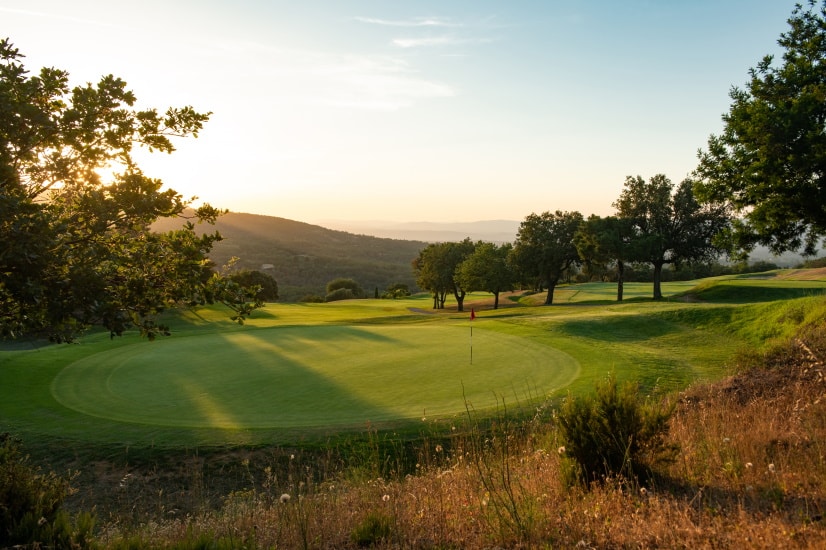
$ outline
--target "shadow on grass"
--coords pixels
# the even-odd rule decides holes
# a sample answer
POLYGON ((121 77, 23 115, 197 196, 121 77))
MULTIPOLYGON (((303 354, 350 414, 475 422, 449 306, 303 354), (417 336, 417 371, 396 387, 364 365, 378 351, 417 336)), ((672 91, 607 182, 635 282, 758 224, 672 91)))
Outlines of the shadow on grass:
POLYGON ((623 315, 604 318, 591 318, 584 320, 568 320, 555 329, 569 335, 607 342, 627 342, 642 341, 662 336, 673 332, 673 327, 662 319, 651 316, 642 315, 627 316, 623 315))
POLYGON ((776 514, 779 512, 785 516, 802 519, 805 523, 823 521, 823 510, 826 510, 826 499, 804 496, 785 490, 777 483, 755 485, 747 490, 734 490, 712 485, 701 485, 667 475, 656 473, 648 480, 649 485, 657 492, 669 494, 675 498, 689 503, 699 516, 713 510, 715 514, 736 515, 742 511, 756 515, 776 514))

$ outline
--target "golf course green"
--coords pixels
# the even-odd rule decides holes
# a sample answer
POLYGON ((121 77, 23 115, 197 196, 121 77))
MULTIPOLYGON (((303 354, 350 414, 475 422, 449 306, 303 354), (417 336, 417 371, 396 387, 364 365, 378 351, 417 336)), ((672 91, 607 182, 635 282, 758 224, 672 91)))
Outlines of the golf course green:
POLYGON ((469 327, 405 325, 399 326, 302 326, 165 339, 149 345, 144 342, 101 352, 74 361, 59 372, 50 386, 53 396, 63 406, 86 415, 118 421, 161 426, 238 429, 251 428, 287 428, 303 426, 338 426, 453 413, 464 408, 464 399, 475 406, 488 407, 496 405, 496 393, 511 387, 522 393, 537 388, 547 393, 565 386, 578 374, 578 362, 563 352, 518 337, 477 328, 474 335, 472 364, 469 327))

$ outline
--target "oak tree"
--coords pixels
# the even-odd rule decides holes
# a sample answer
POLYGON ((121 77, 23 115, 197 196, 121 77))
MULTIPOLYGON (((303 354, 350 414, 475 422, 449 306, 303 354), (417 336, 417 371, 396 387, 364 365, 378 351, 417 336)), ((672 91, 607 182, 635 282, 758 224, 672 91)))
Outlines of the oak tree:
POLYGON ((135 146, 171 154, 175 137, 197 136, 210 115, 188 107, 167 109, 163 114, 154 109, 135 109, 136 99, 123 80, 110 75, 93 84, 70 87, 68 72, 48 67, 31 76, 22 63, 23 55, 6 39, 0 41, 0 332, 4 338, 28 334, 65 342, 93 324, 107 328, 114 336, 135 325, 150 339, 167 330, 156 323, 156 315, 172 306, 222 302, 230 306, 238 323, 260 304, 254 294, 214 272, 207 255, 220 236, 217 232, 196 234, 194 221, 214 222, 220 212, 208 205, 201 206, 181 230, 153 233, 149 227, 157 218, 182 215, 189 202, 173 189, 163 189, 162 181, 145 175, 132 157, 135 146))
POLYGON ((501 245, 488 242, 478 242, 473 252, 458 266, 455 276, 463 288, 470 292, 479 290, 489 292, 494 295, 494 309, 498 309, 499 301, 499 294, 504 291, 512 290, 516 277, 510 264, 509 257, 512 245, 508 243, 501 245))
POLYGON ((741 218, 730 233, 730 241, 735 248, 748 252, 757 244, 767 245, 774 253, 803 248, 805 254, 814 255, 819 239, 826 234, 826 87, 826 0, 820 5, 814 0, 809 0, 807 9, 798 4, 788 21, 790 29, 779 37, 778 43, 784 50, 781 64, 775 64, 773 56, 765 56, 749 73, 750 79, 744 88, 733 87, 730 93, 732 103, 728 113, 723 116, 724 126, 722 134, 709 136, 707 150, 699 152, 699 165, 695 172, 697 196, 703 201, 728 203, 741 218))
POLYGON ((724 206, 711 203, 703 205, 698 202, 693 193, 693 182, 688 178, 675 188, 670 179, 659 173, 647 181, 639 176, 626 178, 623 191, 614 206, 617 210, 617 217, 630 224, 633 231, 630 260, 651 264, 653 268, 653 298, 657 300, 662 298, 661 282, 663 265, 705 261, 715 258, 722 252, 714 242, 714 237, 728 227, 729 222, 728 211, 724 206))
POLYGON ((557 211, 553 213, 547 211, 539 215, 533 213, 527 216, 520 226, 511 256, 512 262, 522 274, 535 277, 548 286, 545 305, 552 305, 554 289, 564 273, 581 262, 574 240, 583 218, 579 211, 567 212, 557 211))

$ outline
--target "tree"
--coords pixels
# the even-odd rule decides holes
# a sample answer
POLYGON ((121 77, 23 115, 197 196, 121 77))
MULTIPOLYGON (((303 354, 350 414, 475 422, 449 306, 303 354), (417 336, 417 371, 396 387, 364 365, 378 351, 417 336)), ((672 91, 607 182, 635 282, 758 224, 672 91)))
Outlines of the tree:
POLYGON ((630 223, 633 229, 633 260, 652 264, 653 270, 653 299, 662 299, 661 283, 663 265, 684 262, 704 261, 717 257, 721 251, 713 242, 714 237, 728 227, 729 219, 726 207, 716 204, 701 205, 694 197, 692 180, 686 179, 675 190, 671 181, 665 175, 659 174, 654 176, 647 182, 640 176, 626 178, 624 189, 619 198, 614 204, 619 218, 630 223))
POLYGON ((605 266, 612 262, 616 263, 617 277, 617 301, 623 301, 623 295, 626 263, 634 257, 633 242, 633 227, 629 220, 613 216, 603 217, 591 215, 580 227, 574 239, 580 257, 585 264, 605 266))
POLYGON ((511 257, 513 264, 525 275, 536 277, 544 282, 548 287, 545 305, 553 304, 553 292, 562 275, 581 261, 574 242, 574 238, 583 219, 579 212, 565 212, 557 211, 553 214, 547 211, 539 215, 532 213, 521 223, 511 257))
MULTIPOLYGON (((207 254, 221 237, 217 232, 197 235, 192 220, 177 232, 153 233, 148 226, 160 217, 181 216, 188 204, 174 189, 162 190, 162 181, 145 176, 132 158, 135 145, 167 153, 174 151, 173 137, 197 136, 210 115, 196 112, 192 107, 170 108, 162 115, 156 109, 134 110, 136 99, 123 80, 107 75, 96 84, 69 88, 67 72, 47 67, 30 77, 21 62, 22 56, 6 38, 0 41, 0 264, 0 332, 4 338, 25 334, 47 336, 56 341, 70 340, 79 332, 92 325, 104 326, 115 336, 135 325, 150 339, 167 330, 155 323, 155 316, 170 306, 222 302, 233 308, 235 321, 242 322, 260 303, 253 294, 213 272, 207 254), (110 179, 100 175, 107 171, 115 172, 110 179)), ((220 212, 207 204, 194 211, 198 222, 214 222, 220 212)))
POLYGON ((461 287, 469 291, 481 290, 492 293, 495 298, 494 309, 498 309, 500 292, 512 290, 516 277, 509 263, 509 255, 513 245, 507 243, 500 246, 493 243, 480 242, 475 245, 475 250, 458 266, 455 276, 461 287))
POLYGON ((775 67, 773 56, 767 56, 754 68, 749 70, 750 80, 744 89, 733 87, 730 93, 732 103, 728 114, 723 116, 724 128, 722 135, 710 135, 707 150, 698 152, 699 165, 695 171, 697 196, 704 202, 726 202, 741 218, 730 234, 732 245, 748 252, 757 244, 767 245, 774 253, 803 248, 805 254, 814 255, 819 239, 826 234, 826 142, 826 0, 818 9, 816 0, 808 0, 808 10, 797 4, 788 22, 791 28, 777 41, 785 50, 782 64, 775 67))
POLYGON ((381 296, 381 298, 386 299, 392 299, 403 298, 411 295, 408 285, 403 283, 395 283, 387 287, 387 288, 381 296))
POLYGON ((231 274, 229 278, 240 285, 240 286, 256 290, 256 297, 264 301, 275 301, 279 299, 277 281, 270 275, 257 270, 249 270, 243 269, 231 274))
POLYGON ((463 302, 467 291, 455 277, 457 268, 467 256, 473 252, 475 245, 468 237, 460 242, 448 242, 431 244, 421 250, 417 258, 413 260, 412 265, 418 286, 433 293, 434 309, 443 309, 447 293, 452 292, 457 302, 457 311, 463 311, 463 302))
POLYGON ((347 299, 364 298, 364 291, 360 285, 354 280, 350 278, 337 278, 327 283, 326 287, 327 293, 325 301, 329 302, 347 299))

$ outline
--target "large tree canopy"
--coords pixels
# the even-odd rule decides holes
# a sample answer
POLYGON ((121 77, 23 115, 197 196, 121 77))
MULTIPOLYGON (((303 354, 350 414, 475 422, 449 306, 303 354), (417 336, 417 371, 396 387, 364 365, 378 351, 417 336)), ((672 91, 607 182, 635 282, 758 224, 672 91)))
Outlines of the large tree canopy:
POLYGON ((662 299, 661 275, 663 265, 684 262, 706 261, 719 255, 720 251, 714 243, 714 237, 728 227, 729 220, 726 208, 718 204, 701 205, 693 195, 693 181, 686 179, 675 190, 671 181, 664 175, 658 174, 646 181, 640 176, 626 178, 624 188, 618 200, 614 203, 618 218, 630 224, 633 234, 629 250, 633 261, 649 263, 653 266, 654 274, 653 299, 662 299))
POLYGON ((754 68, 749 71, 750 79, 745 89, 734 87, 730 93, 732 103, 728 114, 723 116, 725 126, 722 134, 709 136, 707 151, 699 151, 699 165, 696 171, 698 197, 704 201, 729 203, 743 218, 732 233, 733 245, 749 252, 757 243, 769 246, 774 253, 803 248, 807 254, 814 254, 819 238, 826 234, 826 84, 826 0, 818 8, 816 0, 809 0, 808 10, 797 4, 788 22, 791 28, 779 38, 778 44, 785 49, 781 66, 773 65, 773 56, 767 56, 754 68))
POLYGON ((457 268, 455 276, 461 287, 470 292, 480 290, 489 292, 494 295, 494 309, 498 309, 500 292, 512 290, 516 277, 509 261, 509 255, 513 245, 506 243, 502 245, 481 241, 476 244, 475 249, 457 268))
MULTIPOLYGON (((239 323, 259 304, 254 294, 213 272, 206 254, 220 237, 217 233, 198 235, 189 221, 183 229, 162 234, 152 233, 148 226, 158 218, 181 215, 188 204, 175 190, 162 190, 162 181, 145 176, 132 158, 133 146, 143 146, 153 151, 173 152, 172 138, 197 135, 209 116, 188 107, 167 110, 163 115, 153 109, 135 110, 136 98, 123 81, 110 75, 103 77, 97 85, 70 87, 67 72, 47 67, 31 77, 21 62, 23 57, 7 39, 0 41, 0 333, 4 338, 25 334, 46 336, 59 341, 68 340, 88 326, 100 325, 119 335, 130 326, 138 326, 150 339, 166 329, 155 324, 155 315, 173 305, 221 301, 232 308, 239 323), (107 179, 101 174, 115 173, 107 179)), ((196 211, 198 221, 213 222, 220 212, 206 204, 196 211)))
POLYGON ((457 311, 463 311, 463 301, 467 292, 462 283, 457 277, 457 268, 474 250, 475 244, 467 238, 460 242, 453 242, 433 243, 421 250, 417 258, 413 260, 412 265, 418 286, 433 293, 434 309, 443 309, 448 292, 452 292, 457 301, 457 311))
POLYGON ((580 227, 575 237, 575 245, 582 261, 593 271, 596 266, 604 268, 613 262, 616 266, 617 280, 617 301, 623 301, 625 265, 635 257, 634 227, 630 219, 613 216, 602 217, 592 214, 580 227))
POLYGON ((553 213, 546 211, 539 215, 533 213, 527 216, 520 226, 515 244, 511 254, 511 261, 521 274, 537 278, 548 286, 545 305, 552 305, 555 287, 564 273, 581 261, 574 240, 577 232, 583 220, 582 213, 557 211, 553 213))

